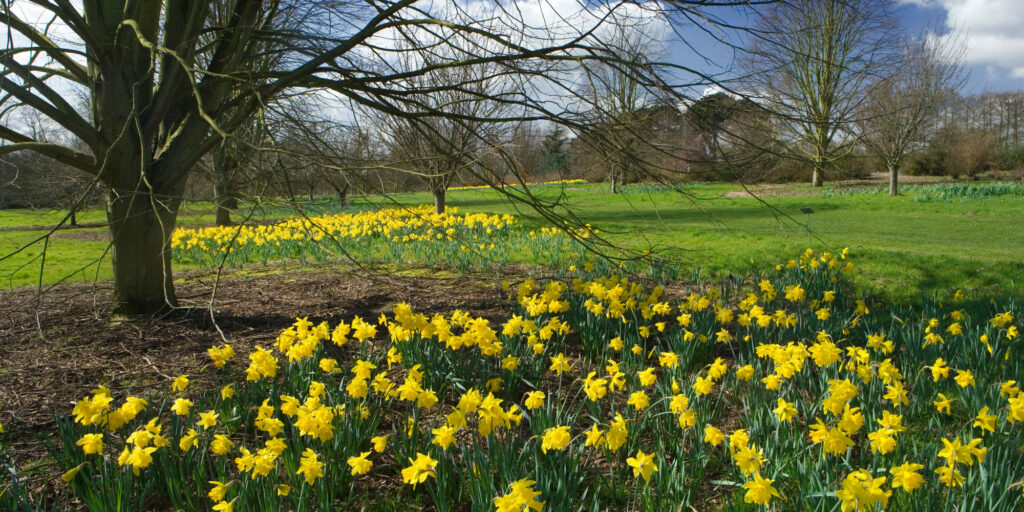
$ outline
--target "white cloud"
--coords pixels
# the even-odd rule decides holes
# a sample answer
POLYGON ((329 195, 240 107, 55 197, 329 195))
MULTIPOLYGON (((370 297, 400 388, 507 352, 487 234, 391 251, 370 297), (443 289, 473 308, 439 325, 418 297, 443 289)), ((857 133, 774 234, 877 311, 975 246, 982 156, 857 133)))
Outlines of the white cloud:
POLYGON ((965 61, 969 64, 993 66, 998 73, 1006 73, 1015 78, 1024 78, 1024 33, 1019 28, 1024 25, 1024 0, 936 0, 932 2, 924 2, 920 0, 907 0, 903 2, 927 6, 939 6, 947 11, 946 26, 953 31, 962 31, 966 41, 965 61))

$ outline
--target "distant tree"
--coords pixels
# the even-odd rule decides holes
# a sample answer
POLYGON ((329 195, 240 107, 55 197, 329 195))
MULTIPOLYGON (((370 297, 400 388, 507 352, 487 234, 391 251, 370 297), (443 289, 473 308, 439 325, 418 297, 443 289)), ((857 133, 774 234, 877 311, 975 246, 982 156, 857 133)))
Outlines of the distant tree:
POLYGON ((821 186, 827 169, 854 147, 853 126, 871 81, 886 64, 893 37, 892 0, 789 0, 772 4, 761 11, 757 32, 753 33, 747 65, 758 101, 778 115, 788 128, 789 134, 781 140, 788 142, 794 156, 808 162, 812 168, 812 186, 821 186))
POLYGON ((549 130, 540 142, 540 148, 543 158, 535 169, 534 174, 541 176, 555 173, 562 174, 568 169, 570 160, 568 152, 566 148, 566 133, 563 127, 556 125, 549 130))
POLYGON ((640 132, 651 120, 656 111, 650 108, 657 99, 657 93, 644 78, 644 70, 651 70, 657 48, 647 30, 650 20, 642 18, 628 18, 615 25, 613 34, 604 43, 604 50, 614 58, 584 66, 586 80, 584 96, 588 110, 583 115, 594 128, 583 140, 599 155, 599 165, 606 168, 612 194, 618 193, 621 185, 631 176, 643 174, 641 155, 647 145, 640 132))
POLYGON ((926 34, 918 38, 905 40, 903 51, 896 66, 873 83, 868 90, 868 98, 857 122, 860 139, 867 148, 884 164, 889 175, 889 195, 898 195, 898 176, 905 157, 929 132, 931 127, 938 119, 939 113, 956 94, 956 90, 963 85, 965 77, 960 64, 963 52, 963 44, 947 42, 954 39, 943 39, 926 34))
MULTIPOLYGON (((390 166, 421 177, 425 180, 434 199, 435 213, 445 213, 447 189, 459 178, 481 173, 475 169, 487 153, 491 152, 499 136, 509 126, 478 119, 496 119, 509 117, 503 110, 509 107, 498 99, 507 94, 498 89, 516 86, 514 80, 507 77, 495 78, 498 72, 494 66, 452 67, 447 65, 466 57, 458 54, 439 55, 435 53, 427 57, 428 63, 416 61, 402 63, 402 69, 415 69, 425 64, 435 69, 429 73, 410 79, 409 89, 419 89, 425 92, 409 95, 410 100, 433 111, 445 114, 419 119, 411 119, 405 116, 379 111, 368 112, 368 117, 374 119, 377 133, 387 149, 390 166), (444 87, 452 83, 464 84, 458 88, 444 87)), ((432 44, 417 41, 416 46, 432 44)), ((410 53, 411 58, 416 59, 421 57, 410 53)))
POLYGON ((736 111, 736 105, 738 101, 722 91, 702 97, 688 106, 686 114, 687 119, 696 129, 699 135, 701 148, 710 161, 716 159, 722 133, 726 123, 736 111))

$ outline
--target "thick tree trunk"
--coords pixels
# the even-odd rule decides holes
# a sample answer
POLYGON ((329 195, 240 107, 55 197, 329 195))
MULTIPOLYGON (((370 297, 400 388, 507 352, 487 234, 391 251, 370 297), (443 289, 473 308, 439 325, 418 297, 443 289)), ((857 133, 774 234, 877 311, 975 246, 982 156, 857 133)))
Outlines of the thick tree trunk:
POLYGON ((116 192, 108 194, 107 211, 112 243, 112 258, 114 274, 113 291, 113 313, 115 317, 157 314, 177 305, 173 284, 170 241, 181 200, 183 185, 170 190, 156 190, 152 196, 144 191, 144 185, 133 187, 113 187, 116 192))
POLYGON ((823 184, 823 171, 820 164, 815 163, 813 168, 812 175, 812 187, 821 187, 823 184))
POLYGON ((889 180, 889 196, 897 196, 899 192, 898 191, 898 166, 892 164, 888 164, 889 180))
POLYGON ((446 209, 446 187, 442 186, 437 186, 432 189, 434 199, 435 213, 438 214, 444 213, 446 209))
POLYGON ((619 182, 618 171, 613 171, 610 176, 611 180, 611 193, 616 195, 619 191, 619 182))

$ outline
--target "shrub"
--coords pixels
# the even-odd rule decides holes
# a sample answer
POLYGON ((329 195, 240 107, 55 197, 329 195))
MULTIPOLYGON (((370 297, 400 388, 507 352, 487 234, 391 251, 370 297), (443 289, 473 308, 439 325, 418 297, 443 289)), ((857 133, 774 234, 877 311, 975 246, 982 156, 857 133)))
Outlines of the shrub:
POLYGON ((1010 146, 1000 154, 999 161, 1000 168, 1006 170, 1019 170, 1024 169, 1024 145, 1010 146))
POLYGON ((998 155, 999 140, 993 133, 982 131, 970 131, 961 133, 954 140, 946 159, 948 171, 956 178, 961 172, 972 178, 993 165, 998 155))

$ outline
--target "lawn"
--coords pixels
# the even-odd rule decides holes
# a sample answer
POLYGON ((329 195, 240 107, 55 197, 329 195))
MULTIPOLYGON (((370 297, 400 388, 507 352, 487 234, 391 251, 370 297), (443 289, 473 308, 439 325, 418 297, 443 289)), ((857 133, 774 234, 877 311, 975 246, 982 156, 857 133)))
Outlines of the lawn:
MULTIPOLYGON (((600 230, 600 234, 614 245, 636 251, 655 251, 680 263, 679 276, 690 279, 716 279, 728 275, 746 275, 807 248, 836 251, 849 246, 856 259, 855 283, 866 292, 896 300, 916 299, 929 291, 961 288, 991 294, 1021 294, 1024 266, 1019 257, 1024 245, 1024 231, 1006 228, 1016 219, 1024 218, 1024 186, 996 183, 909 186, 900 197, 890 198, 878 189, 846 190, 814 190, 803 185, 767 188, 756 198, 746 195, 740 187, 726 184, 691 184, 678 191, 656 186, 632 185, 616 196, 609 193, 603 184, 537 187, 534 191, 541 199, 559 199, 559 205, 600 230), (800 212, 805 206, 815 210, 809 216, 800 212)), ((57 232, 49 241, 43 283, 110 278, 109 261, 95 265, 106 249, 105 228, 86 228, 57 232)), ((525 229, 536 229, 546 224, 527 206, 512 204, 492 190, 451 190, 448 203, 466 212, 514 214, 525 229)), ((0 278, 5 288, 38 284, 42 243, 0 262, 0 278)), ((50 225, 61 217, 60 212, 0 211, 0 228, 50 225)), ((432 198, 424 192, 389 196, 368 196, 353 198, 353 210, 391 204, 430 204, 432 198)), ((211 224, 213 212, 210 203, 187 204, 178 225, 195 227, 211 224)), ((5 254, 42 235, 44 231, 0 231, 0 252, 5 254)), ((255 210, 250 220, 263 222, 295 215, 294 206, 270 203, 255 210)), ((310 213, 324 212, 335 207, 329 197, 306 206, 310 213)), ((101 210, 82 212, 80 222, 102 222, 101 210)), ((234 218, 245 218, 249 212, 239 211, 234 218)))
MULTIPOLYGON (((848 246, 856 257, 858 271, 853 279, 867 291, 896 299, 912 299, 927 290, 971 289, 992 293, 1021 294, 1024 268, 1020 255, 1024 247, 1024 230, 1007 228, 1024 216, 1024 186, 978 185, 964 195, 940 197, 941 190, 956 190, 957 185, 906 187, 902 196, 893 198, 876 190, 840 193, 797 187, 791 190, 799 195, 736 197, 737 187, 716 184, 685 187, 686 194, 649 187, 628 187, 624 194, 612 195, 601 185, 566 188, 565 204, 583 220, 601 229, 612 242, 638 250, 672 247, 685 264, 708 276, 743 275, 768 263, 782 260, 808 247, 808 219, 814 249, 838 251, 848 246), (1003 195, 978 193, 994 187, 1003 195), (801 212, 802 207, 815 210, 809 217, 801 212)), ((516 209, 487 191, 453 191, 448 203, 468 210, 518 214, 526 224, 540 225, 521 208, 516 209)), ((427 201, 427 195, 410 198, 410 202, 427 201)))

